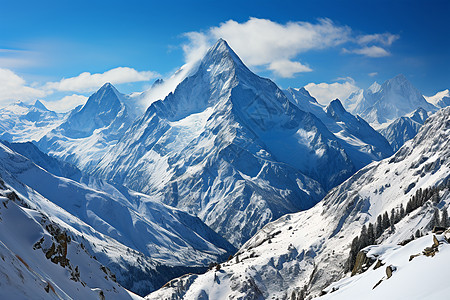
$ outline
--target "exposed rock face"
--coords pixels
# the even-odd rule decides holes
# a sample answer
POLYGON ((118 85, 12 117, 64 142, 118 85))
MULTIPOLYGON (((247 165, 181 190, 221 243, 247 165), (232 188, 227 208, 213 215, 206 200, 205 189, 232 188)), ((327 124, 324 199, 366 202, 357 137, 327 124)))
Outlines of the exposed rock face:
POLYGON ((367 269, 376 261, 372 258, 367 257, 366 252, 362 251, 360 251, 357 256, 356 259, 355 264, 352 270, 351 275, 352 276, 359 274, 367 270, 367 269))

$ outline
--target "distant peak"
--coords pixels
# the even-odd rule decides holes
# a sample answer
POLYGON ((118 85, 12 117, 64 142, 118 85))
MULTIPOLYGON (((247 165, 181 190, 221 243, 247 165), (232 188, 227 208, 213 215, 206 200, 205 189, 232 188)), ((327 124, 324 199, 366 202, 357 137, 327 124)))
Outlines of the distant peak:
POLYGON ((408 79, 402 74, 400 74, 396 76, 389 80, 388 81, 389 83, 399 85, 407 83, 409 83, 408 79))
POLYGON ((406 80, 408 79, 404 76, 406 75, 400 74, 399 74, 392 79, 396 80, 400 80, 404 81, 402 80, 406 80))
POLYGON ((23 106, 27 106, 27 104, 26 104, 22 101, 20 100, 18 100, 14 102, 14 105, 23 106))
POLYGON ((287 90, 292 94, 301 96, 301 99, 304 99, 308 101, 309 102, 318 103, 316 99, 303 87, 299 88, 293 88, 289 87, 287 90))
POLYGON ((158 86, 164 83, 164 80, 160 78, 158 79, 156 79, 152 85, 152 88, 156 86, 158 86))
POLYGON ((48 110, 42 102, 38 100, 36 100, 34 104, 34 108, 35 107, 42 110, 46 110, 46 111, 48 110))
POLYGON ((381 87, 380 83, 379 85, 376 81, 367 89, 373 93, 377 93, 381 88, 381 87))

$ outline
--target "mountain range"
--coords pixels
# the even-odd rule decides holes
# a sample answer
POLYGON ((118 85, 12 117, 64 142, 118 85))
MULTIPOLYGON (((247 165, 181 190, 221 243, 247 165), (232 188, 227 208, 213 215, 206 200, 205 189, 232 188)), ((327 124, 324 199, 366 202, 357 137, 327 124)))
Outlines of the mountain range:
MULTIPOLYGON (((418 230, 420 234, 430 233, 433 225, 432 221, 436 211, 447 211, 450 204, 450 153, 449 149, 450 133, 450 108, 444 108, 428 119, 415 138, 409 141, 391 157, 362 168, 346 181, 333 189, 315 206, 307 211, 286 215, 264 227, 240 248, 233 258, 202 275, 190 275, 174 280, 161 289, 147 296, 146 299, 199 299, 203 297, 219 299, 238 299, 242 298, 255 299, 294 299, 322 295, 333 290, 327 287, 333 282, 347 275, 346 268, 352 241, 362 233, 362 228, 377 224, 378 216, 401 210, 401 207, 406 208, 409 200, 418 195, 426 201, 413 210, 402 215, 395 223, 380 231, 374 243, 382 245, 378 248, 385 252, 399 250, 418 230), (428 192, 438 188, 437 198, 428 192)), ((417 254, 418 247, 407 249, 408 244, 402 251, 406 262, 410 255, 417 254)), ((421 285, 421 289, 431 293, 443 293, 447 286, 441 286, 437 292, 421 285)), ((381 277, 374 281, 370 282, 371 286, 361 293, 372 293, 371 289, 381 277)), ((433 271, 438 274, 447 268, 437 262, 438 269, 433 271)), ((398 261, 393 261, 393 270, 405 264, 398 261)), ((410 282, 402 282, 400 286, 409 289, 410 282)), ((428 234, 426 241, 431 245, 433 239, 428 234)), ((418 282, 418 278, 412 278, 411 282, 418 282)), ((329 298, 333 299, 333 292, 329 298)))
POLYGON ((293 104, 273 82, 255 75, 242 62, 224 40, 219 40, 207 53, 194 73, 179 84, 177 88, 163 100, 154 102, 142 117, 135 121, 116 146, 106 153, 91 173, 95 176, 120 183, 132 189, 157 197, 169 205, 181 208, 199 216, 205 223, 238 247, 266 223, 287 213, 310 208, 331 188, 345 180, 359 168, 372 161, 392 155, 392 151, 386 140, 363 121, 353 119, 338 105, 329 106, 325 125, 319 117, 324 117, 324 111, 318 116, 293 104), (340 127, 347 128, 339 138, 331 131, 342 122, 348 122, 340 127), (372 138, 373 145, 366 144, 372 138), (356 123, 359 127, 351 130, 356 123))
MULTIPOLYGON (((353 93, 348 99, 335 99, 325 106, 321 104, 304 88, 280 89, 272 80, 253 74, 224 40, 220 39, 189 72, 185 72, 176 88, 164 98, 152 102, 144 112, 140 107, 141 100, 166 84, 161 79, 138 96, 121 94, 111 83, 106 83, 82 105, 65 114, 51 112, 38 100, 32 105, 18 102, 0 109, 0 243, 0 284, 10 287, 0 292, 0 297, 77 298, 138 299, 150 293, 145 299, 260 299, 264 298, 299 299, 315 296, 346 298, 363 290, 371 298, 393 290, 387 287, 395 282, 401 285, 408 264, 393 258, 407 256, 411 248, 416 251, 434 239, 429 234, 435 225, 442 225, 450 202, 448 148, 450 116, 448 90, 426 98, 402 75, 353 93), (380 273, 373 262, 392 265, 393 279, 381 278, 380 288, 369 291, 367 287, 380 273)), ((439 245, 433 248, 446 253, 446 235, 438 235, 439 245)), ((420 257, 411 264, 413 270, 422 266, 420 257)))

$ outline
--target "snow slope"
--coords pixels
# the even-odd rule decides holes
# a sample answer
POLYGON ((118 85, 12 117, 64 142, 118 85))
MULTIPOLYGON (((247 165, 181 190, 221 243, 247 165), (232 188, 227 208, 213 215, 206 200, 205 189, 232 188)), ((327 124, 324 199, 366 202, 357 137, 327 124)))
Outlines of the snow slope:
POLYGON ((90 96, 84 106, 80 106, 72 110, 64 122, 40 139, 37 145, 43 152, 73 164, 85 172, 96 165, 106 151, 114 146, 132 123, 139 113, 137 106, 129 97, 118 92, 110 83, 105 83, 97 92, 90 96))
POLYGON ((373 264, 370 269, 359 275, 343 279, 327 288, 326 291, 334 291, 316 299, 331 299, 335 300, 344 299, 360 299, 364 294, 364 299, 414 299, 446 299, 450 292, 450 287, 448 284, 448 279, 450 275, 450 270, 448 266, 450 259, 450 246, 446 240, 442 235, 436 235, 441 244, 435 256, 429 257, 422 255, 410 260, 410 256, 421 253, 425 248, 433 246, 433 239, 431 234, 413 241, 403 247, 396 244, 390 244, 379 246, 371 246, 363 251, 368 251, 367 255, 384 263, 382 267, 375 269, 376 264, 373 264), (393 273, 391 278, 387 279, 386 266, 392 266, 396 269, 393 273), (373 287, 382 279, 384 280, 375 288, 373 287))
POLYGON ((0 141, 10 149, 24 156, 30 160, 37 165, 41 167, 54 175, 71 179, 76 181, 80 181, 83 175, 80 170, 71 164, 49 156, 41 151, 31 142, 16 143, 12 143, 5 141, 0 141))
MULTIPOLYGON (((176 89, 163 100, 153 102, 143 117, 137 120, 117 145, 105 154, 93 174, 100 178, 105 178, 162 199, 165 203, 184 209, 197 215, 207 224, 235 245, 240 245, 266 223, 287 213, 310 208, 323 196, 324 192, 345 180, 361 165, 388 152, 389 145, 366 147, 356 140, 354 145, 341 145, 350 141, 334 135, 317 116, 296 107, 272 81, 257 76, 246 67, 225 41, 219 40, 206 54, 195 72, 180 83, 176 89), (347 153, 346 148, 354 150, 352 154, 347 153)), ((335 115, 337 119, 349 117, 345 115, 335 115)), ((384 139, 372 131, 380 139, 384 139)))
POLYGON ((377 130, 387 126, 396 119, 412 112, 420 107, 430 112, 434 112, 438 109, 434 105, 426 101, 420 92, 408 81, 404 75, 401 74, 391 79, 386 81, 381 85, 374 83, 368 90, 356 92, 349 96, 343 104, 346 109, 353 114, 357 114, 363 118, 373 127, 377 130))
POLYGON ((71 239, 72 235, 54 223, 43 214, 27 205, 0 179, 0 298, 5 299, 100 299, 102 294, 105 299, 142 299, 127 291, 118 284, 111 272, 96 260, 77 239, 71 239))
POLYGON ((102 263, 112 268, 122 284, 141 293, 150 291, 162 285, 173 276, 179 275, 191 270, 185 267, 204 266, 212 261, 216 261, 234 250, 232 246, 208 227, 199 219, 184 212, 162 204, 145 195, 133 192, 120 186, 115 186, 102 182, 97 182, 102 191, 94 189, 65 178, 54 176, 0 143, 0 170, 4 180, 38 210, 61 220, 90 241, 92 250, 102 263))
POLYGON ((449 106, 450 106, 450 93, 449 89, 447 89, 437 93, 433 96, 428 97, 424 96, 426 100, 437 107, 442 108, 449 106))
POLYGON ((63 122, 65 114, 60 114, 49 110, 37 99, 33 106, 19 101, 8 106, 0 108, 0 139, 14 142, 37 141, 50 131, 55 128, 63 122))
MULTIPOLYGON (((349 253, 349 247, 353 238, 359 235, 362 225, 376 222, 377 216, 405 204, 418 189, 432 187, 442 183, 450 177, 450 107, 439 111, 428 119, 415 138, 409 141, 395 154, 390 158, 372 163, 359 171, 342 184, 331 190, 323 200, 309 210, 293 214, 286 215, 262 228, 256 235, 246 242, 233 258, 221 266, 220 270, 214 269, 200 276, 194 275, 176 279, 165 287, 147 296, 146 299, 194 299, 214 295, 219 299, 266 299, 277 298, 282 299, 299 294, 301 289, 306 290, 306 294, 317 295, 325 287, 344 276, 344 265, 349 253)), ((407 239, 419 229, 425 231, 433 215, 435 208, 448 209, 450 202, 450 193, 447 188, 438 205, 430 202, 405 216, 395 227, 394 231, 385 231, 378 240, 380 244, 385 245, 399 242, 407 239)))

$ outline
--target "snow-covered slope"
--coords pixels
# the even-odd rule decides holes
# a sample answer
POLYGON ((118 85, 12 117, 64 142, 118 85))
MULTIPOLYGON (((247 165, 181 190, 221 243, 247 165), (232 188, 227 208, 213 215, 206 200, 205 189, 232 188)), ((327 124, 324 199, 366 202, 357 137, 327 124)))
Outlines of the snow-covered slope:
POLYGON ((80 170, 71 164, 49 156, 38 149, 32 142, 16 143, 9 142, 5 141, 0 141, 10 149, 22 155, 30 160, 37 165, 41 167, 49 172, 54 175, 71 179, 76 181, 80 181, 83 175, 80 170))
POLYGON ((119 186, 115 186, 102 182, 96 183, 102 186, 100 191, 68 179, 52 175, 22 156, 14 152, 0 143, 0 169, 3 179, 32 206, 53 218, 57 218, 72 228, 73 232, 80 234, 90 242, 92 250, 101 262, 111 268, 116 274, 119 282, 133 290, 142 293, 150 291, 160 286, 173 276, 179 275, 183 272, 190 271, 187 267, 208 265, 212 261, 220 260, 234 250, 232 246, 208 227, 199 219, 184 212, 162 204, 145 195, 133 192, 119 186))
POLYGON ((84 106, 80 106, 74 109, 63 123, 43 137, 38 143, 38 147, 44 152, 50 155, 64 160, 77 166, 83 171, 89 171, 101 158, 106 151, 114 146, 132 123, 139 113, 136 105, 131 98, 118 92, 110 83, 105 83, 97 92, 90 96, 84 106))
MULTIPOLYGON (((284 214, 309 208, 317 202, 327 190, 343 181, 356 171, 360 161, 353 162, 338 138, 313 114, 301 110, 290 102, 284 94, 272 81, 257 76, 250 71, 224 41, 220 39, 208 52, 193 75, 187 78, 170 94, 163 100, 154 102, 142 118, 135 122, 119 143, 104 156, 94 174, 99 177, 122 183, 130 188, 160 197, 168 204, 182 208, 196 214, 215 230, 236 245, 240 245, 266 223, 284 214)), ((377 156, 378 149, 369 155, 377 156)))
POLYGON ((323 122, 329 130, 338 138, 340 143, 348 154, 357 169, 361 168, 375 160, 380 160, 393 154, 392 150, 387 140, 366 122, 358 116, 354 116, 346 111, 338 99, 334 100, 326 107, 320 104, 311 96, 307 90, 303 88, 297 89, 290 88, 284 91, 289 100, 295 104, 303 111, 312 113, 323 122))
POLYGON ((450 93, 449 89, 447 89, 437 93, 433 96, 428 97, 424 96, 427 101, 431 103, 437 107, 442 108, 449 106, 450 106, 450 93))
POLYGON ((437 235, 437 240, 440 244, 438 247, 438 252, 432 256, 421 255, 410 259, 410 257, 422 253, 427 247, 431 247, 434 243, 432 235, 430 234, 413 241, 404 246, 393 244, 371 246, 366 249, 368 257, 382 262, 383 266, 377 268, 375 263, 365 272, 359 275, 343 279, 332 285, 326 289, 327 295, 317 298, 322 300, 329 299, 336 300, 359 299, 363 298, 368 300, 383 299, 402 299, 407 300, 414 299, 423 300, 446 299, 450 292, 450 287, 448 283, 448 279, 450 275, 450 268, 448 267, 450 260, 450 246, 445 238, 441 235, 437 235), (385 271, 389 266, 394 270, 390 278, 385 271))
POLYGON ((392 122, 389 126, 380 129, 379 131, 388 141, 392 147, 394 151, 397 151, 406 141, 411 139, 416 135, 420 128, 431 113, 426 111, 422 108, 418 108, 418 109, 411 113, 401 117, 392 122))
POLYGON ((353 114, 357 114, 363 118, 376 129, 385 127, 398 118, 410 113, 421 107, 427 111, 433 112, 437 110, 435 106, 425 100, 421 93, 408 81, 404 75, 399 75, 384 82, 381 86, 375 82, 368 90, 362 92, 360 91, 353 94, 344 102, 344 106, 353 114))
POLYGON ((50 131, 62 123, 64 118, 65 114, 59 114, 49 110, 37 99, 34 105, 26 104, 20 101, 0 109, 0 139, 12 142, 37 141, 50 131))
POLYGON ((447 187, 441 191, 435 202, 429 201, 417 209, 410 212, 397 222, 393 228, 382 231, 377 241, 381 244, 397 243, 409 238, 418 230, 425 232, 429 229, 435 210, 448 210, 450 199, 448 180, 450 176, 450 107, 439 111, 428 119, 415 138, 407 142, 395 155, 380 162, 375 162, 360 170, 341 185, 331 190, 325 198, 310 210, 284 216, 274 222, 268 224, 246 243, 230 261, 202 275, 185 276, 173 281, 165 287, 149 295, 146 299, 193 299, 210 296, 215 299, 266 299, 277 298, 282 299, 299 296, 302 290, 311 295, 319 294, 322 289, 334 281, 343 277, 345 264, 349 255, 350 245, 354 237, 359 235, 364 225, 376 223, 378 216, 396 209, 407 206, 407 202, 421 189, 433 187, 447 182, 447 187))
POLYGON ((0 179, 0 286, 0 298, 5 299, 133 299, 141 298, 127 291, 118 284, 113 274, 93 257, 86 249, 80 236, 69 231, 55 223, 44 214, 28 205, 11 189, 0 179))

